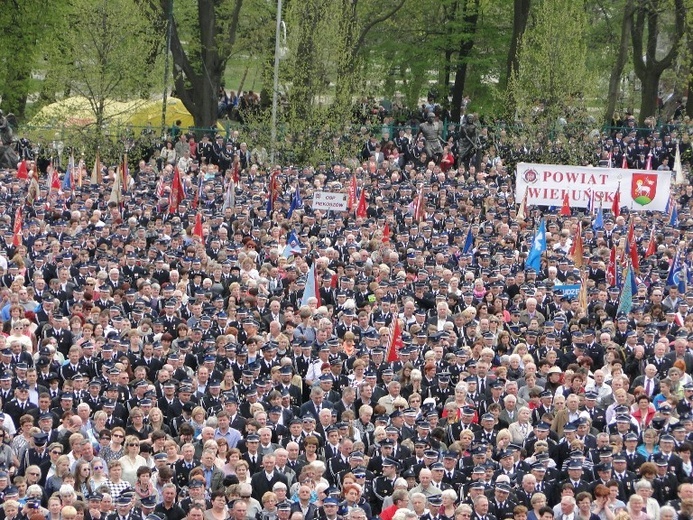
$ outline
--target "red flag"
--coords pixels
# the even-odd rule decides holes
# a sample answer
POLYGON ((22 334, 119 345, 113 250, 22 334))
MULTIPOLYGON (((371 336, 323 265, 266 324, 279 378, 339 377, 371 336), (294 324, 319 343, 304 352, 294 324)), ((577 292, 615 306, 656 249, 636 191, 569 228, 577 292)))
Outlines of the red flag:
POLYGON ((274 208, 274 204, 279 194, 279 188, 278 179, 279 171, 277 168, 271 175, 268 187, 267 209, 268 215, 274 208))
POLYGON ((630 253, 631 265, 633 269, 637 272, 639 271, 639 257, 637 247, 637 243, 633 240, 629 243, 630 253))
POLYGON ((316 269, 313 269, 313 286, 315 289, 315 295, 314 295, 317 301, 317 307, 323 306, 322 305, 320 290, 319 290, 321 282, 318 277, 318 273, 316 269))
POLYGON ((565 216, 569 216, 571 215, 570 202, 569 195, 567 192, 564 196, 562 206, 560 211, 560 215, 565 216))
POLYGON ((608 285, 612 286, 616 285, 616 248, 612 247, 610 254, 609 262, 607 268, 606 276, 608 285))
POLYGON ((365 188, 362 188, 361 191, 357 208, 356 209, 356 217, 366 218, 367 214, 367 207, 365 195, 365 188))
POLYGON ((22 215, 21 206, 17 208, 15 215, 15 219, 13 229, 13 239, 12 243, 16 248, 22 244, 22 231, 23 219, 22 215))
POLYGON ((649 153, 647 157, 645 169, 647 170, 651 170, 652 168, 652 153, 649 153))
POLYGON ((627 155, 624 151, 623 156, 621 169, 628 169, 627 156, 627 155))
POLYGON ((123 164, 121 169, 122 177, 122 187, 124 192, 128 191, 129 182, 130 178, 129 173, 127 153, 125 153, 123 159, 123 164))
POLYGON ((390 223, 386 222, 383 231, 383 235, 382 239, 383 243, 389 243, 390 241, 390 229, 389 224, 390 223))
POLYGON ((21 179, 28 180, 29 176, 28 173, 27 163, 26 165, 26 160, 22 160, 18 165, 17 174, 17 179, 21 179))
POLYGON ((59 177, 58 172, 56 168, 52 168, 51 177, 50 189, 53 189, 60 190, 61 186, 61 183, 59 177))
POLYGON ((631 217, 630 221, 629 228, 627 235, 627 240, 628 244, 633 244, 635 243, 634 236, 634 221, 631 217))
POLYGON ((348 196, 348 211, 352 211, 355 208, 357 196, 357 183, 356 176, 352 175, 348 196))
POLYGON ((615 193, 611 209, 615 219, 616 218, 620 215, 620 182, 617 189, 617 192, 615 193))
POLYGON ((423 218, 424 212, 423 191, 419 191, 419 192, 416 198, 413 202, 414 216, 414 220, 419 223, 423 218))
POLYGON ((234 162, 232 172, 232 177, 235 184, 238 184, 240 180, 240 159, 236 155, 234 162))
POLYGON ((576 235, 570 249, 569 254, 572 257, 576 267, 582 267, 583 263, 583 259, 584 249, 583 242, 581 234, 582 230, 582 223, 578 223, 578 227, 576 235))
POLYGON ((195 219, 195 222, 192 235, 195 238, 199 238, 202 242, 203 238, 202 216, 200 212, 197 212, 195 219))
POLYGON ((183 200, 184 196, 184 191, 181 180, 179 171, 177 167, 174 170, 174 174, 172 182, 172 186, 171 190, 169 206, 169 214, 175 213, 178 209, 179 203, 183 200))
POLYGON ((391 338, 386 361, 389 362, 394 362, 399 359, 398 352, 403 346, 402 332, 399 319, 395 319, 391 338))
POLYGON ((657 247, 655 237, 655 229, 653 225, 650 236, 649 241, 648 247, 644 254, 644 258, 646 258, 656 253, 657 247))

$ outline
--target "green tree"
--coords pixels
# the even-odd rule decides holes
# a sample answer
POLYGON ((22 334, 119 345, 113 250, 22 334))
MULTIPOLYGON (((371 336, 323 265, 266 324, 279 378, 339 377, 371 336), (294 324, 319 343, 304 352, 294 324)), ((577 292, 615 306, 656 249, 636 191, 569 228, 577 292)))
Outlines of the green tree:
POLYGON ((547 122, 553 122, 570 111, 579 98, 589 95, 592 82, 586 64, 587 48, 586 29, 588 25, 583 0, 542 0, 533 7, 530 17, 530 21, 520 44, 518 65, 519 69, 511 79, 512 95, 516 101, 519 115, 523 117, 532 114, 547 122))
POLYGON ((620 35, 618 48, 614 62, 610 72, 607 100, 604 117, 605 124, 611 124, 620 92, 620 85, 623 72, 628 60, 630 47, 630 35, 633 18, 633 10, 634 8, 632 0, 626 0, 622 10, 622 18, 620 35))
POLYGON ((2 100, 2 108, 7 112, 12 112, 21 119, 24 115, 32 83, 32 71, 36 64, 36 59, 43 43, 52 35, 57 17, 56 13, 63 7, 63 0, 8 0, 2 4, 0 11, 0 27, 4 28, 0 41, 0 96, 2 100))
MULTIPOLYGON (((127 101, 142 94, 142 84, 151 84, 158 71, 151 69, 150 58, 154 50, 161 42, 156 32, 152 32, 148 20, 153 14, 147 7, 132 0, 70 0, 64 16, 64 25, 55 38, 48 54, 50 66, 49 76, 54 91, 66 91, 86 98, 94 116, 96 129, 99 134, 107 122, 107 104, 112 101, 127 101)), ((117 115, 110 112, 109 117, 117 115)))
POLYGON ((684 34, 685 22, 685 8, 683 0, 673 0, 673 15, 675 28, 669 31, 670 48, 659 60, 657 55, 662 55, 661 42, 662 23, 666 23, 666 16, 672 12, 672 0, 637 0, 632 16, 631 35, 633 46, 633 62, 635 72, 642 84, 640 113, 639 122, 642 127, 645 118, 655 115, 657 108, 657 100, 659 92, 659 84, 662 73, 672 65, 679 51, 679 44, 684 34))
MULTIPOLYGON (((208 128, 215 126, 217 118, 217 100, 226 65, 238 39, 241 16, 244 0, 201 0, 177 2, 174 5, 172 0, 158 0, 158 14, 165 19, 170 17, 171 29, 170 48, 174 66, 175 95, 180 98, 193 117, 197 127, 208 128), (169 12, 173 4, 173 13, 169 12)), ((245 29, 251 32, 252 26, 245 29)))

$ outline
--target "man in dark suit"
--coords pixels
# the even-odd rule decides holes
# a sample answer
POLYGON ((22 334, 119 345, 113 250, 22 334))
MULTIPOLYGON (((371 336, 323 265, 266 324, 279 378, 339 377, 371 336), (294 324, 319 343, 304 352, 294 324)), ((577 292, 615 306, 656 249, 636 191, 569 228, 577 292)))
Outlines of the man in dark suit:
POLYGON ((293 370, 290 365, 286 365, 280 368, 280 384, 274 388, 279 391, 285 390, 289 393, 291 400, 291 405, 296 406, 300 405, 302 400, 302 393, 301 388, 292 384, 293 370))
POLYGON ((324 391, 318 387, 312 387, 310 394, 310 400, 301 406, 300 411, 301 416, 312 415, 316 421, 319 421, 319 413, 324 408, 332 409, 333 405, 327 401, 324 400, 324 391))
POLYGON ((28 383, 20 383, 15 390, 16 397, 4 405, 4 412, 11 417, 15 425, 20 425, 19 419, 26 414, 30 414, 30 410, 37 408, 37 406, 29 401, 28 383))
POLYGON ((63 318, 62 314, 57 313, 52 315, 53 321, 51 327, 44 329, 43 333, 44 337, 53 337, 57 342, 57 350, 66 357, 67 357, 70 348, 73 344, 73 336, 72 332, 64 328, 63 318))
POLYGON ((348 410, 355 412, 354 405, 356 398, 356 392, 355 388, 351 387, 344 387, 341 392, 341 398, 334 405, 334 409, 337 413, 337 421, 341 421, 341 414, 348 410))
POLYGON ((495 516, 489 513, 489 502, 488 498, 484 495, 480 495, 474 499, 473 506, 473 512, 471 516, 471 520, 496 520, 495 516))
POLYGON ((182 458, 177 461, 174 466, 176 483, 180 488, 186 487, 190 480, 188 479, 190 471, 199 465, 200 461, 194 458, 195 452, 194 445, 187 443, 181 449, 182 458))
POLYGON ((517 504, 509 498, 511 489, 509 483, 502 482, 495 485, 494 490, 494 496, 489 503, 489 512, 497 518, 501 519, 506 518, 506 515, 512 515, 513 509, 517 504))
POLYGON ((291 505, 291 514, 298 512, 302 514, 303 520, 317 520, 319 517, 319 510, 317 506, 310 502, 311 491, 309 487, 305 485, 301 485, 299 488, 298 495, 299 500, 291 505))
POLYGON ((582 463, 578 460, 573 460, 569 462, 567 469, 569 478, 561 482, 554 488, 553 501, 548 502, 551 504, 556 504, 561 500, 560 491, 562 489, 562 485, 569 482, 573 485, 575 495, 583 491, 589 491, 589 483, 582 479, 583 471, 584 469, 582 463))
POLYGON ((657 376, 657 368, 654 364, 650 363, 645 366, 645 373, 634 378, 630 388, 631 393, 638 387, 642 387, 646 394, 650 399, 659 394, 660 390, 660 380, 657 376))
POLYGON ((274 484, 281 482, 288 486, 288 480, 285 475, 276 470, 275 465, 275 455, 265 455, 262 460, 262 464, 263 470, 259 471, 252 476, 251 481, 253 498, 261 502, 264 494, 269 491, 272 491, 274 484))
POLYGON ((262 462, 263 457, 259 452, 259 443, 260 439, 258 434, 249 434, 246 439, 246 443, 247 451, 240 457, 247 462, 249 466, 249 472, 252 476, 263 468, 262 462))

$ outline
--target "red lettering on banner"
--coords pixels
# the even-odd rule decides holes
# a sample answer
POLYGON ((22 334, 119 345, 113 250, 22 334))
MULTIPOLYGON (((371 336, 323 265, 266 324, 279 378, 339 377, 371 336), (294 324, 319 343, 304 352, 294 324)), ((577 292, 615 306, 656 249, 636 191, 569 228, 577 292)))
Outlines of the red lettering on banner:
POLYGON ((606 185, 608 178, 608 174, 597 174, 581 172, 573 172, 569 171, 565 172, 561 171, 557 171, 543 170, 543 182, 552 181, 558 183, 565 182, 592 185, 606 185))

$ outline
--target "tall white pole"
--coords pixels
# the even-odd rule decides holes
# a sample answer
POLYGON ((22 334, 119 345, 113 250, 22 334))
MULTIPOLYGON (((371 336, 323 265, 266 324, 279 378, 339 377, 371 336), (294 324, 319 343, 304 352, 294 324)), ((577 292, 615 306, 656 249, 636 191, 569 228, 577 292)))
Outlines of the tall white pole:
POLYGON ((277 135, 277 114, 279 79, 280 49, 281 26, 282 14, 282 0, 278 0, 277 5, 276 25, 275 44, 274 69, 272 100, 271 125, 271 141, 270 162, 274 164, 277 135))

